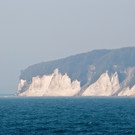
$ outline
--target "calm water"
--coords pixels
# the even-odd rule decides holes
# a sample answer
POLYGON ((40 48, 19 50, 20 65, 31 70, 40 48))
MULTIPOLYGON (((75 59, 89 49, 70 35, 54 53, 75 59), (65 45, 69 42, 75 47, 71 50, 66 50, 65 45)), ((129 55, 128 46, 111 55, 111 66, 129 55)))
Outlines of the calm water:
POLYGON ((123 134, 135 135, 135 98, 77 98, 4 98, 0 97, 0 135, 61 135, 65 134, 70 135, 125 135, 123 134))

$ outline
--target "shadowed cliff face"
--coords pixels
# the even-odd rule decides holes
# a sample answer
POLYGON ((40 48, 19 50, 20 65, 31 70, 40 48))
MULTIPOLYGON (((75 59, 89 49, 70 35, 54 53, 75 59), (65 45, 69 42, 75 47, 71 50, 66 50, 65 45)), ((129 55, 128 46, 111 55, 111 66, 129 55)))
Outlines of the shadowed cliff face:
MULTIPOLYGON (((59 80, 59 78, 55 79, 60 81, 57 84, 55 80, 50 83, 54 86, 55 84, 54 90, 57 93, 53 94, 59 95, 55 90, 57 90, 61 88, 57 86, 58 85, 63 84, 62 88, 68 84, 70 92, 68 94, 71 92, 71 96, 76 95, 89 95, 87 96, 95 95, 93 96, 100 95, 113 96, 113 95, 117 96, 118 95, 125 95, 123 94, 118 94, 125 89, 126 93, 128 93, 128 95, 132 95, 133 92, 127 92, 127 89, 130 90, 134 91, 135 79, 135 47, 127 47, 129 48, 124 48, 112 50, 95 50, 91 52, 80 54, 63 59, 47 62, 40 63, 29 67, 27 69, 23 70, 20 76, 20 81, 18 90, 19 94, 26 92, 28 89, 32 91, 35 89, 36 90, 40 88, 36 86, 40 84, 35 84, 37 80, 41 83, 41 77, 43 80, 44 76, 49 76, 53 74, 57 74, 55 69, 59 69, 60 73, 60 75, 65 77, 68 78, 66 83, 61 80, 59 80), (74 85, 75 89, 79 89, 74 92, 76 93, 72 92, 72 85, 74 85), (76 79, 77 80, 76 84, 74 84, 76 79), (35 79, 35 83, 33 83, 34 81, 35 79), (102 91, 100 89, 101 87, 102 91)), ((46 81, 42 81, 42 85, 46 84, 47 79, 46 81)), ((53 87, 49 87, 48 92, 49 93, 52 88, 53 87)), ((42 89, 44 94, 40 94, 42 95, 46 95, 43 89, 42 89)))

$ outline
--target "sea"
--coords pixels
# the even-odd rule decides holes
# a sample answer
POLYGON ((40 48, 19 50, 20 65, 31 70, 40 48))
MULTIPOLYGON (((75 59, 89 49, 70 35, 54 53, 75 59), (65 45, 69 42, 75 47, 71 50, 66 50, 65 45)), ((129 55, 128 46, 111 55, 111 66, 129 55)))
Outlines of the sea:
POLYGON ((0 96, 0 135, 135 135, 135 98, 131 97, 113 97, 109 98, 103 97, 30 97, 16 97, 0 96))

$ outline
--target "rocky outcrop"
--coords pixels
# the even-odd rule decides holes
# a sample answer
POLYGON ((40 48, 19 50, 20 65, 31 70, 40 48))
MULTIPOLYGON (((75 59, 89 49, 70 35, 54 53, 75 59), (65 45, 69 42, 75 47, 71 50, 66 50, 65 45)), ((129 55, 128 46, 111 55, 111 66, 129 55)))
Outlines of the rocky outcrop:
POLYGON ((118 74, 116 73, 114 74, 110 77, 108 73, 108 72, 104 73, 103 73, 97 81, 89 86, 88 87, 84 92, 82 95, 85 96, 112 96, 120 87, 118 76, 118 74))
POLYGON ((59 69, 56 69, 53 74, 49 75, 45 75, 41 77, 37 76, 32 78, 32 81, 29 85, 26 80, 21 80, 18 87, 18 92, 17 92, 19 96, 74 96, 80 89, 80 82, 76 80, 77 81, 71 81, 67 74, 62 75, 58 70, 59 69), (25 91, 22 89, 26 88, 25 91))

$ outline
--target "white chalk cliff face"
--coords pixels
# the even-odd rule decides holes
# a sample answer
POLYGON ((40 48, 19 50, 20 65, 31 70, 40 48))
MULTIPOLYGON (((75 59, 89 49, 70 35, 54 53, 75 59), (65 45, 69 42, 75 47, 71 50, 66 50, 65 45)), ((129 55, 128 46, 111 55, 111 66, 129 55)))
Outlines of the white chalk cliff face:
MULTIPOLYGON (((72 96, 79 95, 77 94, 81 91, 80 82, 76 80, 77 81, 71 81, 71 80, 67 74, 63 75, 57 69, 50 75, 45 75, 41 77, 37 76, 32 78, 32 81, 29 85, 26 80, 20 80, 20 82, 18 86, 18 89, 17 94, 20 96, 72 96)), ((119 82, 119 78, 117 72, 111 75, 110 76, 108 72, 104 72, 95 83, 91 84, 85 88, 80 96, 114 96, 112 95, 119 96, 135 96, 135 84, 133 87, 129 88, 128 86, 123 88, 121 84, 119 82)))
POLYGON ((118 95, 119 96, 135 96, 135 84, 131 89, 128 87, 121 91, 118 95))
POLYGON ((120 87, 118 76, 118 74, 116 73, 114 74, 110 77, 108 74, 108 72, 104 73, 103 73, 97 81, 93 84, 92 84, 89 86, 88 87, 84 92, 82 95, 85 96, 112 96, 120 87))
POLYGON ((38 77, 33 77, 32 80, 31 84, 26 84, 28 83, 24 80, 20 80, 20 82, 18 88, 18 92, 17 92, 19 96, 73 96, 80 91, 80 82, 76 80, 77 81, 71 81, 67 74, 63 75, 60 73, 59 73, 58 69, 56 69, 53 74, 47 76, 45 75, 41 77, 37 76, 38 77), (26 87, 27 88, 23 91, 25 92, 21 92, 24 87, 26 87))

